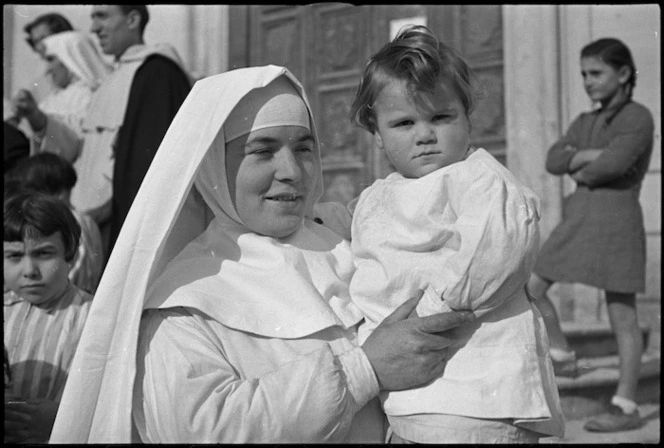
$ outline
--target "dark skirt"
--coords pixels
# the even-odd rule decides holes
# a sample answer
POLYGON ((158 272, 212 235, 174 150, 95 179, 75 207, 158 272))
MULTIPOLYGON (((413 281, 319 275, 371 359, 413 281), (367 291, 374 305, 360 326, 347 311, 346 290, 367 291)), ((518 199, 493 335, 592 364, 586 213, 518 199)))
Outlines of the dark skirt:
POLYGON ((645 292, 646 242, 642 211, 636 190, 596 189, 592 190, 580 185, 575 192, 564 199, 563 210, 563 220, 553 231, 541 248, 534 270, 535 274, 545 279, 556 282, 580 283, 613 292, 628 293, 645 292))

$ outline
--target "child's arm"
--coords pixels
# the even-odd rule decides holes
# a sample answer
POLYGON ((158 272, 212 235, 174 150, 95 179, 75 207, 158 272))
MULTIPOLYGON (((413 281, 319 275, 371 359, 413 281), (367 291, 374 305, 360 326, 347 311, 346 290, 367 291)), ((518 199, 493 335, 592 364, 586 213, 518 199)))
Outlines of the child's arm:
POLYGON ((615 117, 613 125, 613 136, 606 147, 601 152, 598 157, 577 171, 573 176, 576 181, 592 187, 603 185, 621 177, 632 167, 645 151, 649 150, 652 144, 654 125, 651 115, 644 109, 632 114, 627 114, 623 117, 615 117))
POLYGON ((570 159, 569 166, 569 171, 572 178, 576 172, 589 164, 595 160, 600 156, 604 149, 585 149, 583 150, 576 150, 574 156, 570 159))
POLYGON ((570 165, 571 162, 578 150, 580 142, 579 137, 581 129, 581 115, 573 121, 565 135, 552 145, 547 154, 546 165, 547 172, 554 175, 563 175, 574 171, 570 165))
POLYGON ((446 307, 455 310, 473 310, 480 316, 494 309, 523 289, 531 271, 539 245, 539 199, 527 189, 485 171, 472 173, 471 182, 453 185, 454 181, 442 187, 452 190, 450 194, 452 206, 458 217, 449 227, 448 239, 441 254, 443 264, 429 284, 436 294, 425 294, 417 308, 418 315, 427 315, 446 307), (437 301, 441 296, 445 303, 437 301))

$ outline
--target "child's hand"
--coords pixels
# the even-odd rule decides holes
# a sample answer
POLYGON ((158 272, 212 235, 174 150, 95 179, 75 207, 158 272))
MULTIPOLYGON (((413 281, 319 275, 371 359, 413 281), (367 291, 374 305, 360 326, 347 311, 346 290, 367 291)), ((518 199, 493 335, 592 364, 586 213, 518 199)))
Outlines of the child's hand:
POLYGON ((4 443, 47 443, 51 432, 58 408, 58 403, 50 400, 40 399, 5 403, 5 428, 4 443))

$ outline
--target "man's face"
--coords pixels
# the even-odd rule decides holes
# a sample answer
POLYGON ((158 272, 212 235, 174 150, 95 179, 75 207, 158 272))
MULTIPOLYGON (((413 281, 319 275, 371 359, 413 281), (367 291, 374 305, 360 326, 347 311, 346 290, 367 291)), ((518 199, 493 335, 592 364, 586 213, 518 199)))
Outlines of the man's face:
POLYGON ((125 15, 121 8, 117 5, 94 5, 91 16, 92 21, 91 32, 98 36, 101 49, 106 54, 112 55, 118 58, 132 45, 139 43, 140 37, 140 33, 137 29, 138 23, 134 14, 125 15))
POLYGON ((3 242, 4 262, 4 281, 6 286, 25 300, 33 304, 39 304, 47 302, 63 293, 68 284, 69 265, 65 260, 65 248, 61 232, 57 232, 49 236, 38 238, 27 238, 22 242, 3 242))
POLYGON ((43 39, 53 34, 51 28, 45 23, 41 23, 31 28, 29 38, 32 43, 33 48, 40 56, 44 57, 44 52, 45 48, 42 42, 43 39))

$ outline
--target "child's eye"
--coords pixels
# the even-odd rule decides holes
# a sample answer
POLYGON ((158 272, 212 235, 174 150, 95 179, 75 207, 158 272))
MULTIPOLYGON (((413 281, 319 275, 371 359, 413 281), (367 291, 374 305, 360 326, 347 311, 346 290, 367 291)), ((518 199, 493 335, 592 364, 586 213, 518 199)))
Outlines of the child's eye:
POLYGON ((453 116, 450 114, 438 114, 433 117, 433 120, 436 121, 445 120, 450 118, 453 116))
POLYGON ((408 126, 413 124, 413 121, 411 120, 402 120, 404 121, 400 121, 394 124, 393 127, 403 127, 408 126))
POLYGON ((313 148, 309 146, 303 146, 296 149, 298 150, 296 151, 301 152, 313 152, 313 148))

